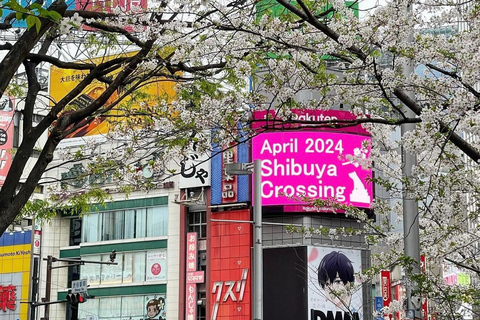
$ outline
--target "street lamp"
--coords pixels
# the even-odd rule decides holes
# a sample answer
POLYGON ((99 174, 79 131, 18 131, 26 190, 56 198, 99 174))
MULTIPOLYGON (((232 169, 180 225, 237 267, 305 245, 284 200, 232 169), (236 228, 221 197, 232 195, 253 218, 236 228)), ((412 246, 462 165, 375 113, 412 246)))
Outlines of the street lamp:
POLYGON ((263 317, 263 263, 262 240, 262 208, 261 185, 262 178, 261 175, 261 160, 256 159, 253 163, 253 169, 252 167, 252 163, 234 163, 226 165, 226 173, 229 175, 251 175, 253 172, 254 196, 254 215, 253 224, 254 228, 253 237, 254 248, 253 252, 254 256, 253 273, 253 295, 252 299, 253 305, 253 320, 261 320, 263 317))

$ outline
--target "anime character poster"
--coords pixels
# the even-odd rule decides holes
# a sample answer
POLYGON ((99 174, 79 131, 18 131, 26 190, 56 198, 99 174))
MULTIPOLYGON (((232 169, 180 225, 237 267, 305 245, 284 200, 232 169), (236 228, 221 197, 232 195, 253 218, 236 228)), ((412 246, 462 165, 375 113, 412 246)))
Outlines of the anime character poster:
POLYGON ((152 296, 145 296, 145 307, 144 311, 146 320, 166 320, 166 299, 165 295, 156 295, 152 296))
POLYGON ((309 246, 307 251, 308 257, 308 298, 309 320, 363 320, 363 308, 362 285, 356 275, 362 270, 361 263, 361 250, 309 246))

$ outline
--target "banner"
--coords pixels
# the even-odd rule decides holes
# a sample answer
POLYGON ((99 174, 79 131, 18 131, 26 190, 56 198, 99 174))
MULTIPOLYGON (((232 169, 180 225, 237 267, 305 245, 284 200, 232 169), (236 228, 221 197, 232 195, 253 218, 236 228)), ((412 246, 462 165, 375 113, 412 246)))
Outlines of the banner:
POLYGON ((391 293, 391 288, 390 271, 386 271, 384 270, 382 271, 381 272, 381 292, 383 300, 383 306, 389 306, 392 298, 391 293))
POLYGON ((13 120, 14 116, 14 104, 13 99, 5 95, 0 97, 0 185, 1 187, 4 183, 12 162, 13 154, 13 150, 14 124, 13 120))

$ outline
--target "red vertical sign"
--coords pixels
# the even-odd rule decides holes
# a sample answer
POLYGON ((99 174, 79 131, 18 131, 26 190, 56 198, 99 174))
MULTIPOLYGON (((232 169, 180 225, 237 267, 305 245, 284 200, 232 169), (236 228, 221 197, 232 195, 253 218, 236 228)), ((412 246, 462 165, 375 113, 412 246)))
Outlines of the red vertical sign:
MULTIPOLYGON (((422 296, 422 319, 424 320, 428 320, 428 302, 427 298, 424 293, 422 296)), ((422 273, 426 274, 426 259, 424 255, 421 255, 420 258, 420 262, 422 273)))
MULTIPOLYGON (((212 221, 212 235, 210 245, 211 259, 210 263, 211 267, 209 286, 209 306, 211 314, 210 320, 251 320, 251 258, 252 236, 251 226, 249 223, 212 221)), ((250 220, 250 210, 238 210, 232 211, 215 213, 215 219, 222 220, 245 221, 250 220)))
POLYGON ((12 150, 13 146, 14 124, 13 121, 14 113, 13 102, 11 98, 3 94, 0 99, 0 185, 1 187, 4 183, 12 162, 12 158, 13 154, 12 150))
POLYGON ((389 306, 391 301, 391 288, 390 271, 384 271, 386 270, 382 271, 381 272, 381 287, 382 293, 381 291, 384 306, 389 306))
MULTIPOLYGON (((187 234, 187 238, 186 263, 186 269, 187 273, 197 271, 197 232, 192 232, 187 234)), ((186 308, 185 312, 186 316, 186 320, 196 320, 197 308, 197 291, 196 284, 186 282, 186 299, 185 304, 186 308)))

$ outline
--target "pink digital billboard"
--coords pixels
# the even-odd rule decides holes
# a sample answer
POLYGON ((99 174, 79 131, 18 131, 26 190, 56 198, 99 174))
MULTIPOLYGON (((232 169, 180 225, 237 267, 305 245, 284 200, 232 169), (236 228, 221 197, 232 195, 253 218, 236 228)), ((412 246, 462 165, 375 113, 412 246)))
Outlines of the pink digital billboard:
POLYGON ((277 116, 274 110, 265 110, 253 112, 252 123, 251 128, 257 131, 275 129, 302 129, 315 127, 315 130, 322 131, 336 131, 340 132, 361 134, 365 135, 369 135, 369 132, 359 124, 353 125, 351 122, 358 119, 357 115, 345 110, 317 110, 295 109, 291 109, 290 120, 283 120, 277 116), (335 124, 336 126, 332 126, 331 124, 335 124))
POLYGON ((303 195, 316 199, 333 200, 341 204, 351 205, 362 208, 369 208, 373 199, 372 173, 368 159, 370 153, 371 143, 370 137, 352 134, 320 131, 286 131, 282 132, 270 132, 259 134, 252 139, 252 160, 262 159, 262 181, 261 185, 262 205, 300 205, 299 200, 291 197, 303 195))

